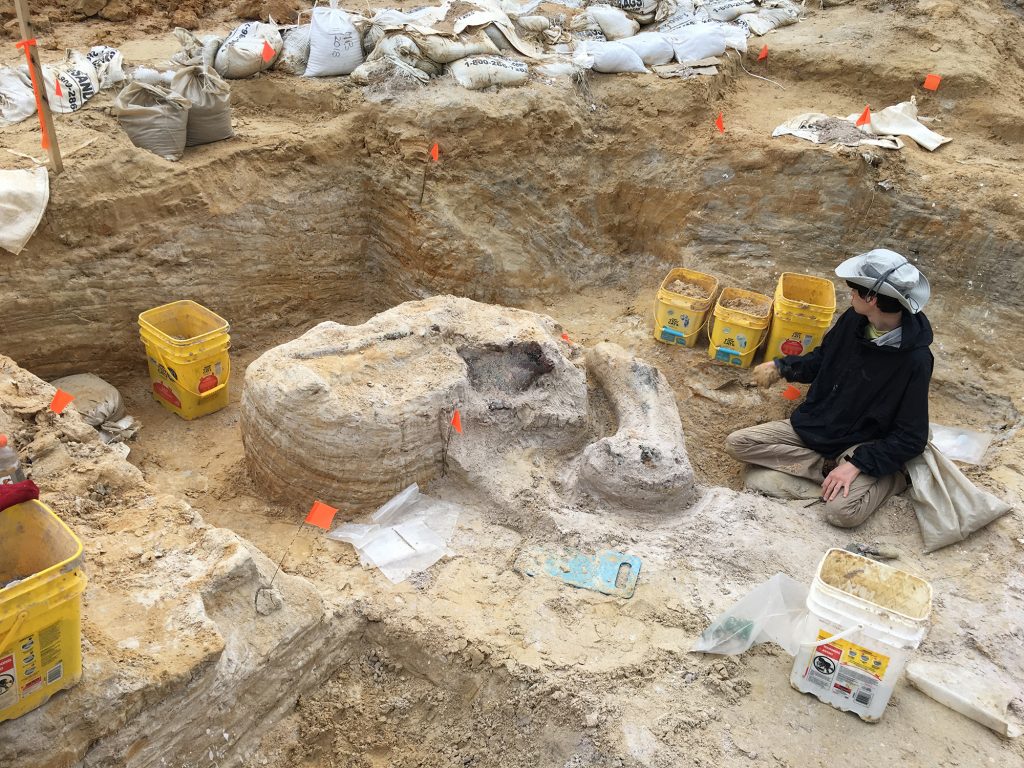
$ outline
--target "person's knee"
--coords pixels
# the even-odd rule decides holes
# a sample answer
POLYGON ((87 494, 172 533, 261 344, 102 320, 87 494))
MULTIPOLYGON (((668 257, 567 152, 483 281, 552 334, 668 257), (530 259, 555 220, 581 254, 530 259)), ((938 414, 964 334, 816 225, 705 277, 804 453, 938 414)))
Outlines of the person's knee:
POLYGON ((728 435, 725 440, 724 448, 727 454, 733 458, 741 460, 744 453, 753 443, 747 434, 748 429, 742 429, 733 432, 728 435))
POLYGON ((870 514, 870 510, 866 510, 863 503, 850 504, 847 499, 841 496, 830 502, 826 502, 820 516, 828 523, 836 527, 847 529, 856 527, 863 523, 870 514))

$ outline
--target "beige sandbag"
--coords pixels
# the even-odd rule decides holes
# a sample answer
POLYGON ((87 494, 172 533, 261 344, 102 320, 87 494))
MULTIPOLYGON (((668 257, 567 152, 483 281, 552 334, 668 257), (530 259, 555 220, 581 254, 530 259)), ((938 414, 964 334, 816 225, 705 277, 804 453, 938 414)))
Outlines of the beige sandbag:
POLYGON ((412 36, 424 56, 439 64, 448 64, 470 56, 476 56, 486 54, 499 54, 500 50, 482 31, 474 34, 465 34, 454 37, 448 37, 440 35, 427 35, 417 34, 412 36))
POLYGON ((921 456, 910 460, 906 466, 911 482, 910 493, 921 530, 926 554, 965 539, 972 533, 984 527, 1010 510, 1010 505, 991 494, 978 488, 947 458, 930 441, 921 456))
POLYGON ((124 88, 115 99, 112 111, 135 146, 145 149, 167 160, 176 161, 183 155, 187 137, 187 128, 190 100, 166 88, 136 81, 124 88))
POLYGON ((49 178, 45 168, 0 170, 0 248, 18 255, 34 233, 40 222, 47 207, 49 196, 49 178))
POLYGON ((220 141, 234 136, 231 123, 230 86, 214 71, 200 66, 184 67, 175 74, 171 83, 171 90, 191 101, 191 108, 188 114, 186 146, 195 146, 220 141))
POLYGON ((73 395, 75 408, 87 423, 94 427, 98 427, 107 422, 116 421, 126 414, 120 391, 100 377, 93 374, 76 374, 51 381, 52 385, 73 395))

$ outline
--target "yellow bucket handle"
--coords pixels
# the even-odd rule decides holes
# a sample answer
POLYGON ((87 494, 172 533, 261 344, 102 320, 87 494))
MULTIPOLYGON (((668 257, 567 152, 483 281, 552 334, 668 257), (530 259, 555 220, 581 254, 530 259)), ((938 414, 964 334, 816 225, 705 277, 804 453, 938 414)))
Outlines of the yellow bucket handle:
MULTIPOLYGON (((218 392, 222 389, 227 386, 228 382, 227 380, 215 387, 204 392, 200 392, 185 388, 175 378, 175 383, 190 394, 194 395, 202 399, 210 396, 218 392)), ((156 357, 158 362, 164 370, 168 371, 172 370, 165 362, 159 350, 156 346, 148 346, 156 357)))
POLYGON ((15 636, 17 632, 27 618, 29 614, 27 610, 22 610, 16 617, 13 625, 4 638, 0 643, 0 652, 6 649, 8 645, 15 636))

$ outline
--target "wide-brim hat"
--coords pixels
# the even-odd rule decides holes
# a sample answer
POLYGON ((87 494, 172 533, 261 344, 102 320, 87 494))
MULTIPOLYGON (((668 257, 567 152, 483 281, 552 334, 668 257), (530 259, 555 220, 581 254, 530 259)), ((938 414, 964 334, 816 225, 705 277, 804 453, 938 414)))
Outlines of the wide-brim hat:
POLYGON ((836 275, 850 282, 867 288, 877 294, 891 297, 899 301, 901 305, 913 314, 921 311, 930 298, 930 285, 926 277, 902 255, 887 249, 875 249, 846 260, 835 269, 836 275))

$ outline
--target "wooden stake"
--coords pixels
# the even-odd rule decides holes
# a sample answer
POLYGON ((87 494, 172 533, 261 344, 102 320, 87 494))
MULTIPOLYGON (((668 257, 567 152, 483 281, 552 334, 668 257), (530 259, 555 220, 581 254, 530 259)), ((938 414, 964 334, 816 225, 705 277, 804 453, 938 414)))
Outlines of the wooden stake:
POLYGON ((29 63, 31 77, 36 93, 41 128, 44 136, 44 147, 48 150, 51 167, 55 175, 60 174, 63 170, 63 164, 59 149, 58 142, 46 93, 42 70, 33 37, 27 0, 13 0, 19 22, 22 42, 32 41, 33 44, 24 46, 29 63))

